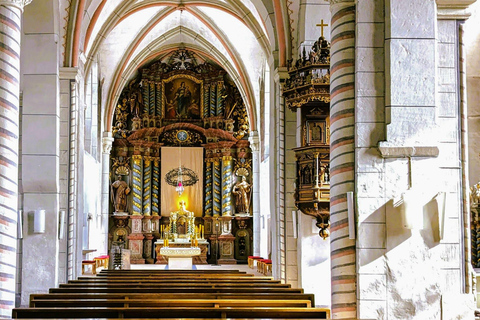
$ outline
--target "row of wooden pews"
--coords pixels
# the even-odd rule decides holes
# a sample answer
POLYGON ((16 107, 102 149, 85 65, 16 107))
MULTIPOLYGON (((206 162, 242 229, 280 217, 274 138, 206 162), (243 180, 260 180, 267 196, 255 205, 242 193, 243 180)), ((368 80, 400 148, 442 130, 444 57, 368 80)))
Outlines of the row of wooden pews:
POLYGON ((302 289, 297 289, 268 277, 258 277, 244 272, 228 270, 103 270, 94 277, 81 277, 66 284, 61 284, 59 288, 52 288, 48 294, 31 294, 29 308, 15 308, 12 315, 16 319, 64 318, 75 319, 110 318, 200 318, 211 319, 240 318, 263 319, 329 319, 329 309, 315 308, 313 294, 304 294, 302 289))

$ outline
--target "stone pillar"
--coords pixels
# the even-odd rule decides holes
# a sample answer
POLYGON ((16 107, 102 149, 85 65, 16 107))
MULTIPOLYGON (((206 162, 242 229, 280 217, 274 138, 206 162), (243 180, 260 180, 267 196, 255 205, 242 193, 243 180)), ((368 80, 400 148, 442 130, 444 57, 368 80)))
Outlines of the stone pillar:
POLYGON ((101 247, 102 249, 102 253, 108 253, 108 236, 109 216, 110 182, 110 155, 112 147, 113 139, 111 132, 104 132, 102 140, 102 181, 101 216, 101 223, 102 235, 101 239, 103 239, 104 243, 101 247))
POLYGON ((232 166, 232 156, 223 156, 222 159, 222 208, 221 212, 222 216, 231 216, 232 214, 231 194, 232 166))
POLYGON ((160 158, 158 157, 154 157, 153 160, 153 171, 152 192, 152 215, 154 216, 158 216, 159 214, 159 202, 160 174, 159 172, 160 168, 159 169, 160 158))
POLYGON ((205 216, 211 216, 212 214, 212 186, 213 182, 212 167, 213 163, 211 159, 207 158, 205 160, 205 212, 205 216))
POLYGON ((133 175, 132 188, 133 192, 132 201, 132 215, 138 216, 142 214, 142 155, 132 155, 133 165, 133 175))
POLYGON ((218 157, 213 159, 213 215, 217 216, 221 214, 221 169, 220 160, 218 157))
POLYGON ((5 1, 0 1, 0 23, 2 31, 0 35, 0 42, 3 48, 0 52, 1 63, 0 68, 1 75, 0 84, 2 115, 0 119, 0 127, 3 133, 0 137, 0 156, 2 160, 0 164, 2 174, 0 178, 0 199, 2 206, 0 213, 0 218, 3 222, 4 239, 1 240, 4 247, 0 256, 0 262, 2 266, 3 280, 0 285, 0 317, 11 317, 11 309, 15 306, 16 246, 15 240, 17 236, 18 185, 19 114, 20 80, 20 54, 21 30, 22 24, 21 20, 23 7, 32 1, 5 1), (6 243, 7 237, 11 239, 6 243))
POLYGON ((261 219, 259 210, 260 206, 260 202, 259 191, 260 185, 259 162, 259 139, 257 131, 251 131, 249 138, 250 146, 252 153, 252 195, 252 211, 251 215, 253 216, 253 255, 258 256, 260 255, 260 236, 261 219))
POLYGON ((330 182, 331 190, 330 194, 331 234, 331 279, 332 293, 331 310, 333 319, 357 319, 356 278, 356 251, 355 240, 350 240, 348 236, 347 209, 346 193, 355 189, 354 152, 354 130, 355 120, 354 116, 355 98, 355 1, 331 2, 331 79, 330 92, 331 96, 330 111, 331 120, 330 129, 331 134, 330 141, 331 152, 330 159, 330 182))
POLYGON ((151 169, 152 160, 151 157, 147 156, 144 156, 143 171, 143 215, 146 216, 150 216, 151 214, 151 181, 152 183, 151 176, 152 167, 151 169))

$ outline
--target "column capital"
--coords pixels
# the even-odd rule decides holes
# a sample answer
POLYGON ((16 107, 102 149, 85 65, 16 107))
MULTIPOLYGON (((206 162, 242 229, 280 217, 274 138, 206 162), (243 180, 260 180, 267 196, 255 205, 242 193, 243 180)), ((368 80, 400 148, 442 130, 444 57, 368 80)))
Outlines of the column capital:
POLYGON ((471 14, 470 9, 469 11, 469 6, 476 2, 476 0, 436 0, 437 6, 437 15, 438 19, 451 20, 465 20, 469 18, 471 14))
POLYGON ((0 0, 0 5, 11 6, 13 6, 18 8, 23 11, 23 8, 27 5, 33 1, 31 0, 0 0))
POLYGON ((112 146, 114 139, 111 132, 105 132, 103 133, 102 142, 102 153, 105 154, 110 154, 112 147, 112 146))
MULTIPOLYGON (((78 67, 60 67, 59 70, 59 77, 60 79, 73 80, 78 81, 78 80, 80 77, 80 75, 78 67)), ((3 0, 0 0, 0 4, 2 1, 3 0)))
POLYGON ((248 139, 250 143, 250 148, 255 152, 259 150, 259 136, 257 131, 251 131, 248 139))
POLYGON ((274 70, 274 81, 277 83, 283 83, 289 77, 288 70, 286 67, 279 67, 274 70))

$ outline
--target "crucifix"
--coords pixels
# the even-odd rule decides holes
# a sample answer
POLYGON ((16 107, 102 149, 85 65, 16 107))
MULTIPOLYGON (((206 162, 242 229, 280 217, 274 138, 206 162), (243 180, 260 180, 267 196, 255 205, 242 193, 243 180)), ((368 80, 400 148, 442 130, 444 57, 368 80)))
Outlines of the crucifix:
POLYGON ((321 28, 321 37, 325 36, 324 35, 324 27, 328 26, 328 24, 324 24, 324 23, 323 19, 322 19, 320 24, 316 24, 316 26, 320 26, 321 28))

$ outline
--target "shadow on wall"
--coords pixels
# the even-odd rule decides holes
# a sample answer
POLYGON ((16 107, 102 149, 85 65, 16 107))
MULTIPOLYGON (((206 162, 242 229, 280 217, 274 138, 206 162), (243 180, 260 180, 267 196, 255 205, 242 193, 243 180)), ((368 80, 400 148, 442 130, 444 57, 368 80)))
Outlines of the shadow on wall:
POLYGON ((367 218, 362 223, 369 223, 381 221, 382 212, 386 212, 385 223, 386 221, 385 240, 389 241, 382 246, 387 250, 370 250, 369 254, 361 256, 359 260, 359 267, 365 266, 380 258, 400 245, 412 237, 412 230, 418 230, 419 234, 422 238, 425 246, 430 249, 438 245, 443 237, 443 222, 445 218, 444 209, 445 198, 443 192, 430 197, 424 194, 411 190, 409 190, 402 195, 401 199, 392 199, 377 209, 367 218))

